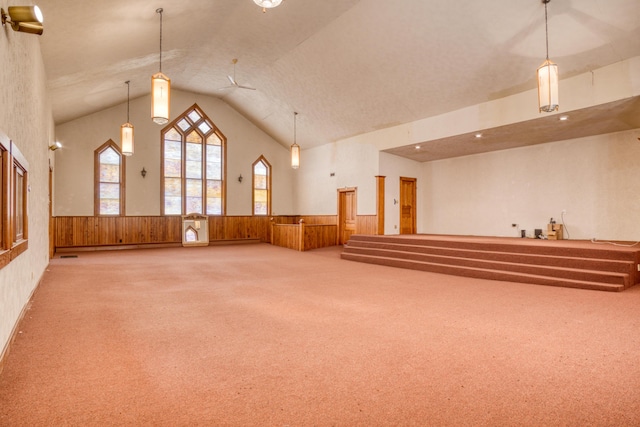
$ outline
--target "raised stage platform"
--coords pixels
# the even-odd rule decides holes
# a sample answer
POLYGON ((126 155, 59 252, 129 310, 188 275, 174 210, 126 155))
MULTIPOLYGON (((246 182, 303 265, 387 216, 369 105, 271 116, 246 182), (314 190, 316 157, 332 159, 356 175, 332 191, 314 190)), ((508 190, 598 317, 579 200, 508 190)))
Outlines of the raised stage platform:
POLYGON ((634 285, 640 281, 638 266, 640 262, 640 245, 629 247, 578 240, 545 240, 537 239, 439 235, 419 235, 352 235, 341 255, 343 259, 404 268, 477 278, 607 291, 621 291, 634 285))

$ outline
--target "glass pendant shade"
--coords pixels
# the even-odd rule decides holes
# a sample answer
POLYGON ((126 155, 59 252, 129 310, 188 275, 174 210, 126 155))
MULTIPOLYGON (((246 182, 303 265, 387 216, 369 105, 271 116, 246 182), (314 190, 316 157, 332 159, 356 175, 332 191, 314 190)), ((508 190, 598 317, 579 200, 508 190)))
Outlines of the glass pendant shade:
POLYGON ((559 108, 558 81, 559 83, 558 66, 548 59, 537 69, 538 88, 539 108, 539 112, 550 112, 557 111, 559 108))
POLYGON ((294 169, 298 169, 300 165, 300 146, 296 143, 294 143, 291 147, 291 167, 294 169))
POLYGON ((160 125, 166 124, 169 120, 170 100, 170 79, 160 71, 152 76, 152 118, 154 122, 160 125))
POLYGON ((133 155, 134 151, 134 128, 132 124, 128 122, 121 126, 121 151, 123 155, 128 156, 133 155))
POLYGON ((272 8, 276 7, 281 4, 282 0, 254 0, 254 3, 263 8, 272 8))

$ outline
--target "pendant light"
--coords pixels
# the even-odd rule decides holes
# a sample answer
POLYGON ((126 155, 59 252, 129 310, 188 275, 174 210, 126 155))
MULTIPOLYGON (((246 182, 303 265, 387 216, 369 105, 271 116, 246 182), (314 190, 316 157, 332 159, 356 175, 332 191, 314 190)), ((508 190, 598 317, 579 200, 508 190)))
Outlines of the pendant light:
POLYGON ((559 80, 558 73, 558 65, 549 60, 548 45, 548 28, 547 5, 551 0, 541 0, 545 7, 545 24, 546 46, 546 59, 542 65, 537 70, 538 87, 539 109, 540 112, 551 112, 559 110, 558 95, 558 84, 559 80))
POLYGON ((127 86, 127 122, 121 126, 121 151, 123 155, 128 156, 133 155, 134 151, 134 128, 129 119, 130 105, 130 81, 126 81, 125 83, 127 86))
POLYGON ((294 142, 291 146, 291 167, 294 169, 298 169, 300 164, 300 147, 296 142, 296 118, 298 114, 297 112, 294 112, 294 142))
POLYGON ((152 97, 152 118, 155 123, 162 125, 166 124, 169 120, 170 98, 170 80, 166 75, 162 73, 162 17, 163 9, 159 7, 156 11, 160 16, 160 53, 159 72, 153 75, 151 79, 152 83, 151 95, 152 97))
POLYGON ((283 0, 253 0, 255 4, 263 8, 263 13, 266 12, 267 7, 268 8, 274 8, 280 5, 282 1, 283 0))

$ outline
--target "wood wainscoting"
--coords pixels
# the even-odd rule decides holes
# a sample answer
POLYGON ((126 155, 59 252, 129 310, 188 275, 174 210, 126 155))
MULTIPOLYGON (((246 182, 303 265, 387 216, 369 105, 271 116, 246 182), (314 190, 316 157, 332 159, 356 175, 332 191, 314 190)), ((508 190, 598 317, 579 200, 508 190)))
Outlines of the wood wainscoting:
POLYGON ((337 228, 337 224, 307 224, 304 219, 300 219, 298 224, 280 223, 272 222, 271 229, 271 244, 300 251, 315 249, 336 245, 337 228))
MULTIPOLYGON (((182 244, 182 221, 180 216, 124 216, 112 217, 90 216, 61 216, 52 218, 52 225, 55 249, 119 246, 176 245, 182 244)), ((209 242, 216 242, 244 240, 249 239, 267 243, 272 241, 272 224, 290 224, 298 228, 300 220, 305 220, 305 249, 311 249, 336 244, 337 232, 337 216, 333 215, 271 216, 209 216, 209 242)), ((362 215, 357 217, 357 234, 376 234, 377 215, 362 215)), ((298 236, 297 246, 288 243, 285 247, 297 249, 300 245, 298 236)), ((290 240, 289 236, 279 236, 279 240, 290 240)))
MULTIPOLYGON (((55 217, 55 249, 70 248, 129 245, 182 244, 181 216, 134 216, 112 217, 55 217)), ((270 241, 269 217, 246 216, 227 216, 221 217, 209 216, 209 241, 248 239, 256 239, 266 243, 270 241)))

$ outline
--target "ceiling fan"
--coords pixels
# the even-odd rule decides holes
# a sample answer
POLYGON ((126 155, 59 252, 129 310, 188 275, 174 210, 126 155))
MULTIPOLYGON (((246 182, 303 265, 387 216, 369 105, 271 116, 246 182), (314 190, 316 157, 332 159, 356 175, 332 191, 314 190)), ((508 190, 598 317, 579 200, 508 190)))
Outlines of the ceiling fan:
POLYGON ((256 90, 256 89, 250 86, 244 85, 239 84, 236 80, 235 75, 235 68, 236 64, 239 60, 235 58, 233 60, 232 58, 233 68, 233 77, 229 75, 227 76, 231 84, 231 85, 224 88, 223 89, 236 87, 234 88, 236 88, 252 90, 256 90))

